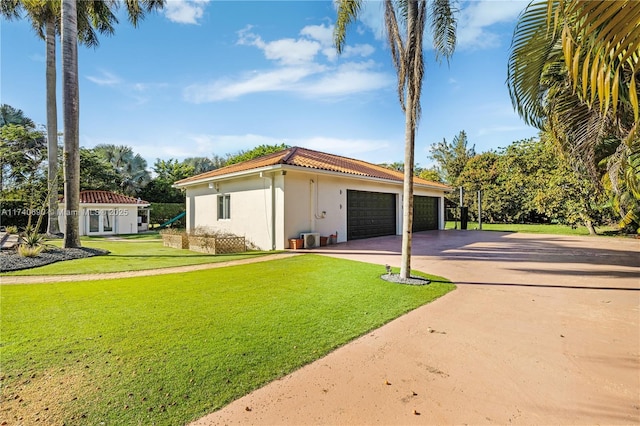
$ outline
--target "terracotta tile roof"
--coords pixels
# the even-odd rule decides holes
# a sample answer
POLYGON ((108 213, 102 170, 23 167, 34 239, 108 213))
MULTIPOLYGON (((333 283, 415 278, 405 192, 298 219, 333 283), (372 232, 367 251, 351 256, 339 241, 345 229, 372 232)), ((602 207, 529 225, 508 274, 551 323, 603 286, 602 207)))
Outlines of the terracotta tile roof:
MULTIPOLYGON (((151 204, 148 202, 137 198, 102 190, 86 190, 80 192, 80 203, 83 204, 151 204)), ((64 201, 63 197, 60 202, 64 201)))
MULTIPOLYGON (((226 175, 280 164, 342 173, 352 175, 389 180, 399 182, 403 182, 403 173, 377 165, 358 160, 299 147, 292 147, 281 151, 200 174, 175 182, 176 186, 226 175)), ((452 189, 444 184, 414 177, 414 183, 440 188, 447 190, 452 189)))

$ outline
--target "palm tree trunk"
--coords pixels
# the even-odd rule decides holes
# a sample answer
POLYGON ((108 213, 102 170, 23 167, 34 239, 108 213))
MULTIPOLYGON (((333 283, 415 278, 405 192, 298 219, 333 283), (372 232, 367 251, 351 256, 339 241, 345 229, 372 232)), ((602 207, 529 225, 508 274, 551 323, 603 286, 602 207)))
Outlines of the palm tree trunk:
POLYGON ((80 247, 79 222, 79 179, 80 175, 79 160, 79 104, 78 81, 77 38, 77 7, 76 0, 62 0, 62 71, 64 138, 64 180, 65 212, 66 218, 65 225, 64 248, 71 248, 80 247))
POLYGON ((50 13, 45 24, 46 32, 46 81, 47 125, 48 157, 48 216, 47 235, 53 236, 59 233, 58 213, 58 186, 57 182, 58 170, 57 115, 56 84, 56 39, 55 16, 50 13))
POLYGON ((410 106, 413 107, 413 101, 412 96, 408 96, 406 104, 405 135, 404 175, 403 190, 402 252, 401 259, 400 278, 404 280, 410 278, 411 268, 412 230, 413 214, 413 183, 414 161, 415 124, 410 106))
POLYGON ((400 279, 405 280, 410 278, 411 268, 412 230, 413 214, 413 184, 415 132, 419 94, 416 90, 414 79, 418 76, 416 68, 416 38, 422 34, 416 34, 418 11, 417 1, 409 0, 407 4, 407 38, 405 55, 406 79, 405 124, 405 144, 404 167, 403 198, 402 244, 400 279))

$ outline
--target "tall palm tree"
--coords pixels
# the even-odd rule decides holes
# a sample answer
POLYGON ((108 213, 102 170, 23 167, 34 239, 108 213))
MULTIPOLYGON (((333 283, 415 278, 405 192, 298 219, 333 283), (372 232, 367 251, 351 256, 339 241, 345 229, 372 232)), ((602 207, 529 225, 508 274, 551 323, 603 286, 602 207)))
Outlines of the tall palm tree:
POLYGON ((77 47, 78 41, 76 0, 62 0, 62 34, 61 38, 62 56, 63 121, 64 125, 64 214, 66 215, 63 247, 68 248, 76 248, 81 246, 80 240, 79 223, 80 164, 79 157, 79 107, 77 47))
POLYGON ((508 85, 514 107, 528 123, 552 132, 564 151, 575 161, 581 162, 589 170, 594 180, 599 179, 598 164, 606 164, 608 187, 617 194, 613 204, 618 206, 624 223, 640 219, 639 198, 640 190, 636 157, 640 152, 640 141, 638 130, 638 97, 636 87, 640 82, 638 71, 640 31, 640 3, 626 1, 538 0, 531 3, 522 14, 514 33, 508 68, 508 85), (608 157, 602 162, 604 151, 608 157), (633 199, 637 202, 620 202, 633 199))
MULTIPOLYGON (((63 91, 66 96, 63 100, 63 108, 65 112, 65 145, 64 159, 65 163, 65 210, 76 213, 79 206, 79 159, 78 118, 79 103, 77 71, 78 67, 77 58, 77 48, 78 36, 76 0, 62 0, 63 10, 62 16, 63 52, 63 91), (68 136, 67 125, 71 126, 68 136), (75 50, 71 47, 73 43, 75 50)), ((165 0, 126 0, 125 4, 127 9, 129 20, 135 27, 146 13, 164 7, 165 0)), ((71 215, 66 220, 66 229, 64 243, 65 247, 79 247, 79 223, 76 217, 70 221, 71 215)), ((110 1, 106 4, 117 6, 116 1, 110 1)))
MULTIPOLYGON (((420 101, 424 73, 423 42, 427 12, 427 0, 384 0, 385 10, 385 25, 393 63, 397 73, 398 81, 397 89, 400 103, 405 115, 405 137, 403 197, 402 257, 401 262, 400 278, 406 280, 410 278, 413 211, 413 181, 414 169, 415 133, 420 117, 421 108, 420 101), (403 25, 406 32, 404 36, 400 33, 403 25)), ((437 61, 443 56, 448 60, 454 52, 456 41, 456 11, 449 0, 432 0, 429 17, 431 21, 430 27, 437 61)), ((338 51, 341 52, 346 41, 347 26, 356 20, 362 5, 362 0, 337 0, 337 17, 334 33, 334 42, 338 51)))
MULTIPOLYGON (((0 0, 0 14, 8 19, 20 18, 23 11, 26 12, 37 34, 46 41, 46 76, 47 120, 49 179, 48 185, 50 189, 49 211, 57 211, 57 179, 58 173, 57 156, 57 108, 55 84, 56 79, 55 56, 55 34, 60 33, 61 15, 61 3, 48 0, 0 0)), ((76 4, 77 21, 76 40, 86 46, 95 47, 99 45, 98 34, 114 34, 114 26, 118 21, 114 11, 121 4, 116 0, 103 0, 99 1, 81 1, 76 4)), ((164 7, 164 0, 127 0, 125 3, 130 21, 135 27, 147 12, 164 7)), ((50 214, 47 233, 52 234, 57 233, 57 220, 54 215, 50 214)))
MULTIPOLYGON (((56 36, 59 32, 60 22, 60 3, 46 0, 0 0, 0 14, 8 19, 16 19, 21 17, 24 10, 38 36, 45 41, 46 73, 47 140, 48 150, 48 209, 50 213, 46 233, 52 236, 58 233, 58 219, 53 212, 57 212, 58 208, 57 180, 58 172, 58 137, 56 81, 56 36)), ((110 8, 112 2, 80 2, 78 10, 78 36, 80 43, 90 47, 97 47, 98 39, 95 29, 104 34, 112 34, 114 30, 113 25, 117 20, 110 8)))

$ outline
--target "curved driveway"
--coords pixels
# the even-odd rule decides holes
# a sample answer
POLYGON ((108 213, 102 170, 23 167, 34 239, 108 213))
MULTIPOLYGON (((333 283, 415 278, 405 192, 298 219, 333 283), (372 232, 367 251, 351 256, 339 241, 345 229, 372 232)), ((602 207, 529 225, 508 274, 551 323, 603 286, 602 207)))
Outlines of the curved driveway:
MULTIPOLYGON (((509 424, 640 424, 640 240, 466 231, 423 232, 414 235, 412 268, 448 278, 458 284, 457 290, 390 323, 275 382, 196 422, 200 424, 509 424)), ((384 237, 330 246, 313 252, 398 267, 400 260, 400 237, 384 237)))

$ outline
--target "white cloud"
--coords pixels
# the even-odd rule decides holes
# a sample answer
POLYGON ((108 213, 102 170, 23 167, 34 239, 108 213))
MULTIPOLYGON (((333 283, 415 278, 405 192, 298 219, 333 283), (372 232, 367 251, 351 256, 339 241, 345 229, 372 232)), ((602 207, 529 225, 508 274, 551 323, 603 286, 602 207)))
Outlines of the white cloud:
POLYGON ((250 73, 239 79, 235 80, 227 78, 214 81, 207 84, 196 84, 188 86, 183 93, 185 100, 194 103, 201 103, 235 99, 241 96, 253 93, 280 91, 292 91, 296 89, 298 83, 305 78, 321 70, 317 67, 287 67, 268 71, 250 73))
POLYGON ((170 0, 165 3, 164 12, 165 15, 170 21, 185 24, 199 24, 198 20, 202 18, 205 9, 210 0, 170 0))
MULTIPOLYGON (((173 157, 182 158, 202 155, 209 156, 213 154, 223 156, 227 154, 233 154, 243 150, 251 149, 259 145, 274 145, 284 143, 291 146, 298 146, 344 156, 358 158, 364 153, 386 149, 393 144, 389 141, 374 139, 361 139, 339 138, 327 136, 314 136, 306 138, 290 137, 279 137, 253 134, 231 135, 201 134, 187 135, 185 138, 193 142, 193 144, 187 143, 184 149, 174 146, 160 147, 160 151, 167 157, 173 157)), ((144 151, 144 147, 139 145, 137 153, 144 151)), ((153 155, 159 155, 157 146, 153 155)))
POLYGON ((103 86, 114 86, 119 85, 122 81, 119 77, 112 73, 101 69, 99 76, 87 76, 86 78, 90 81, 98 85, 103 86))
MULTIPOLYGON (((357 44, 352 46, 350 45, 345 46, 342 55, 345 58, 356 56, 360 56, 365 57, 372 55, 375 51, 374 47, 368 44, 357 44)), ((334 50, 336 49, 331 49, 334 50)))
POLYGON ((258 35, 250 31, 251 27, 248 27, 238 32, 239 37, 238 44, 258 47, 264 54, 267 59, 277 61, 283 65, 303 64, 304 63, 312 62, 321 48, 321 44, 316 41, 305 39, 295 39, 289 38, 266 42, 258 35))
POLYGON ((348 63, 340 66, 330 72, 325 74, 317 81, 307 84, 301 88, 301 92, 308 96, 333 97, 382 89, 391 86, 394 82, 393 76, 381 72, 375 71, 375 63, 371 61, 360 63, 348 63))
MULTIPOLYGON (((513 22, 527 5, 530 0, 467 0, 462 2, 458 16, 457 41, 458 48, 491 48, 497 46, 500 42, 499 35, 490 29, 494 24, 513 22)), ((359 25, 353 27, 358 34, 364 34, 363 26, 371 32, 377 40, 383 40, 387 37, 384 22, 384 3, 377 0, 364 0, 359 16, 359 25)), ((428 24, 424 44, 425 48, 431 48, 431 37, 429 33, 428 24)))
POLYGON ((253 93, 274 92, 287 92, 309 97, 336 97, 380 89, 392 85, 392 80, 389 75, 376 70, 377 65, 374 61, 358 62, 348 61, 349 58, 370 56, 375 50, 371 45, 363 44, 347 47, 342 56, 338 57, 332 44, 333 27, 329 25, 308 25, 299 32, 301 38, 285 38, 267 42, 248 25, 238 32, 238 45, 255 47, 261 50, 267 60, 273 62, 273 66, 267 69, 243 73, 238 77, 225 77, 206 83, 197 83, 186 87, 183 92, 183 97, 187 102, 200 103, 230 100, 253 93))
POLYGON ((498 34, 490 28, 496 24, 513 22, 524 9, 528 2, 524 0, 480 0, 476 1, 470 1, 461 9, 457 32, 457 39, 458 47, 463 49, 468 48, 476 48, 480 49, 497 47, 500 43, 500 39, 498 34))
POLYGON ((310 25, 305 27, 300 31, 300 35, 306 36, 321 43, 322 47, 332 46, 333 42, 333 26, 326 25, 310 25))

